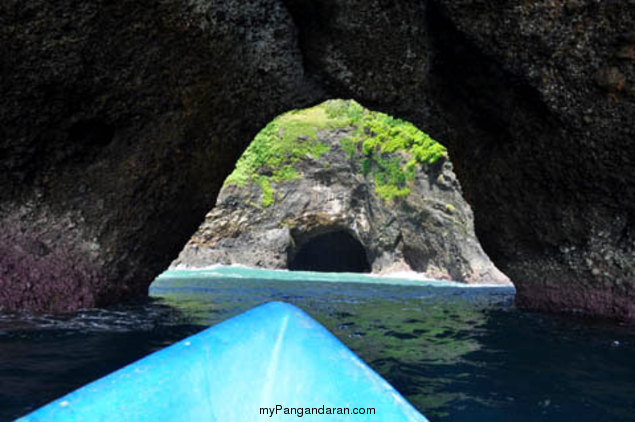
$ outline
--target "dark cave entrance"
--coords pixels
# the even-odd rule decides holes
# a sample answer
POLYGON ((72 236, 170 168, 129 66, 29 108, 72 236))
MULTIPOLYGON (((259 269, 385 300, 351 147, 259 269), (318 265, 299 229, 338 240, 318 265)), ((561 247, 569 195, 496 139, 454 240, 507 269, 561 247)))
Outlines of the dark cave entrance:
POLYGON ((359 241, 346 231, 336 231, 319 235, 312 238, 302 245, 294 256, 290 261, 288 266, 289 270, 298 271, 343 272, 352 272, 367 273, 371 271, 365 250, 359 241))

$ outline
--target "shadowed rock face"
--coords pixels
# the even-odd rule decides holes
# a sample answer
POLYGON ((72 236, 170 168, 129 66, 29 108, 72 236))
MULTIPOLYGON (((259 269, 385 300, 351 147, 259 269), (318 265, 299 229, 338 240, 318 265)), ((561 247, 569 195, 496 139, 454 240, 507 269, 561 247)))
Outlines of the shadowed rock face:
POLYGON ((303 245, 300 248, 289 264, 289 269, 297 271, 316 271, 339 272, 370 272, 371 269, 364 249, 360 242, 350 234, 344 231, 335 231, 319 235, 309 240, 303 245))
POLYGON ((0 183, 0 222, 0 304, 8 309, 69 310, 84 306, 102 305, 144 293, 154 276, 169 264, 212 206, 215 195, 239 154, 262 126, 282 111, 302 107, 329 97, 353 97, 365 105, 411 120, 436 138, 445 140, 466 196, 474 209, 477 233, 489 257, 517 284, 519 306, 551 311, 570 310, 616 318, 635 319, 635 168, 635 128, 634 9, 628 1, 501 2, 454 0, 384 2, 379 0, 136 1, 4 0, 0 5, 0 183))

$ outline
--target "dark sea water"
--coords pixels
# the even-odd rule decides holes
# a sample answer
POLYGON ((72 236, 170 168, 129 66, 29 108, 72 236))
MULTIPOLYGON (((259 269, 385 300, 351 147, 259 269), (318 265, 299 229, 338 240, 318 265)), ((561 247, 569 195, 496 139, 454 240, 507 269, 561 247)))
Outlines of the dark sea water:
POLYGON ((568 318, 520 312, 513 307, 513 289, 505 287, 468 288, 450 284, 403 281, 382 285, 375 279, 353 275, 283 274, 233 268, 194 273, 174 272, 159 279, 151 290, 151 298, 108 309, 83 311, 70 315, 53 317, 0 314, 0 421, 10 420, 139 358, 259 304, 274 300, 290 302, 300 307, 324 325, 402 393, 405 397, 432 421, 580 421, 635 421, 635 329, 614 324, 591 323, 568 318))

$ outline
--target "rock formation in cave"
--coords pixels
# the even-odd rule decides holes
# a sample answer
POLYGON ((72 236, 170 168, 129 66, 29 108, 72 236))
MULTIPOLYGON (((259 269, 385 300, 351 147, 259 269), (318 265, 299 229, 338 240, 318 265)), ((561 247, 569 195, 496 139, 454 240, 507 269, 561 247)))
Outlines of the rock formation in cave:
POLYGON ((447 145, 466 197, 474 209, 476 231, 488 256, 516 283, 518 306, 547 311, 573 310, 592 315, 635 320, 635 150, 633 146, 635 105, 634 10, 628 2, 561 1, 549 2, 462 0, 385 1, 377 0, 133 1, 5 0, 0 5, 0 92, 0 224, 0 304, 7 309, 62 310, 106 304, 145 293, 151 280, 171 262, 211 208, 221 184, 257 131, 280 112, 313 104, 327 98, 353 98, 365 105, 411 121, 447 145))
POLYGON ((240 159, 221 190, 216 205, 173 263, 173 267, 199 268, 219 264, 234 264, 275 269, 389 273, 416 271, 430 278, 485 284, 505 284, 510 282, 491 262, 475 237, 472 211, 464 199, 445 148, 413 125, 382 113, 368 111, 353 101, 333 100, 305 110, 295 110, 277 117, 258 134, 240 159))

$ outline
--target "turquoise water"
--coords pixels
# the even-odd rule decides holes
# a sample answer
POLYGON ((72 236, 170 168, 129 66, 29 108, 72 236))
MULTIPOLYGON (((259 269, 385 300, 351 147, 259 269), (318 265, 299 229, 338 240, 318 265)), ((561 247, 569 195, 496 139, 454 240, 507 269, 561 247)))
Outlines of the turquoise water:
POLYGON ((234 279, 239 280, 250 279, 280 281, 300 281, 349 283, 410 286, 467 287, 464 283, 453 282, 428 279, 417 279, 392 276, 390 277, 356 273, 338 273, 257 269, 237 266, 218 266, 207 269, 195 270, 169 270, 159 276, 153 285, 154 291, 163 287, 173 287, 181 283, 188 286, 194 286, 197 280, 202 281, 213 279, 234 279))
POLYGON ((0 420, 9 420, 145 355, 259 304, 273 300, 283 300, 299 306, 324 325, 400 391, 415 406, 434 421, 635 421, 635 332, 633 328, 520 312, 513 307, 513 287, 466 287, 454 284, 408 280, 388 280, 369 276, 271 272, 236 268, 218 268, 197 272, 176 271, 164 274, 151 286, 151 298, 108 309, 83 311, 72 315, 30 317, 0 313, 0 420))

